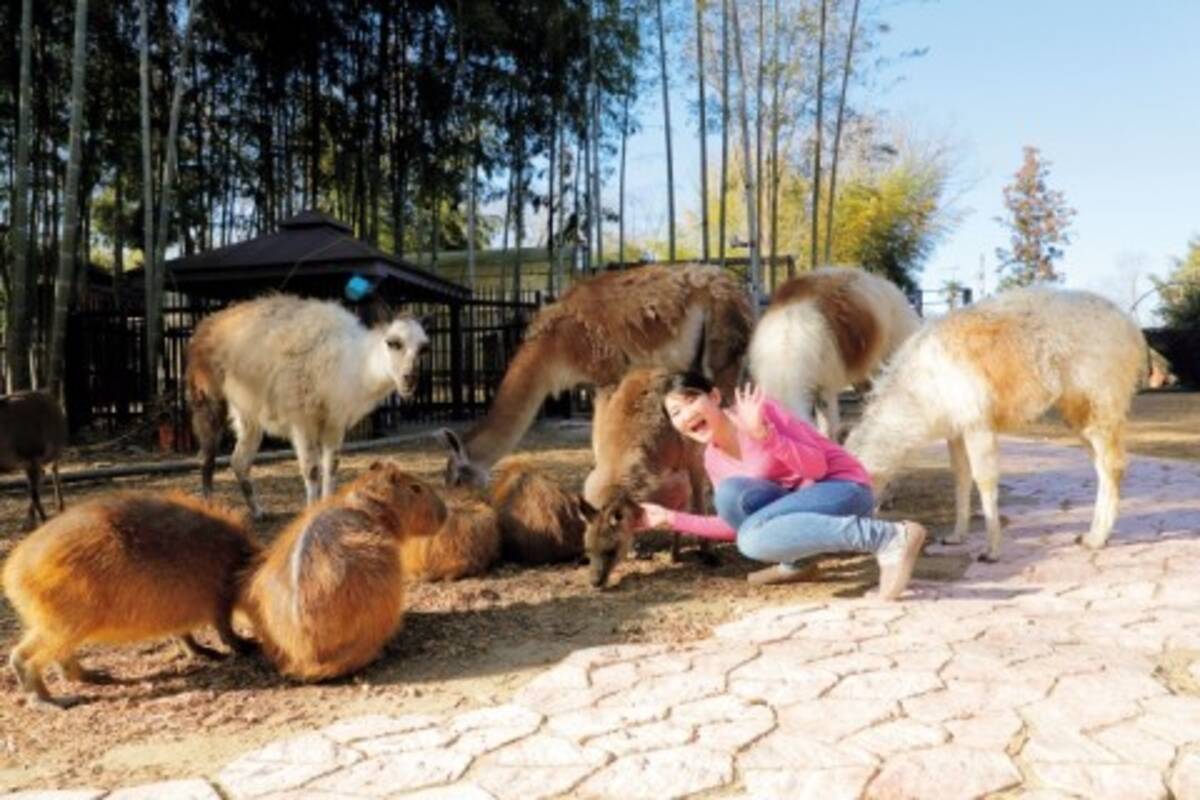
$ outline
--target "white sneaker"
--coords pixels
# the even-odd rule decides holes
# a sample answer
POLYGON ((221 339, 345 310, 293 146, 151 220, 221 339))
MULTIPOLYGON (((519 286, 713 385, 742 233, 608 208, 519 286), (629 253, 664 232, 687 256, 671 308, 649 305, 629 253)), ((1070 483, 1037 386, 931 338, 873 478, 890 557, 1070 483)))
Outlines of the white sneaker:
POLYGON ((880 598, 886 600, 894 600, 902 594, 907 586, 927 536, 927 530, 922 524, 909 520, 898 524, 896 535, 876 554, 880 572, 880 598))

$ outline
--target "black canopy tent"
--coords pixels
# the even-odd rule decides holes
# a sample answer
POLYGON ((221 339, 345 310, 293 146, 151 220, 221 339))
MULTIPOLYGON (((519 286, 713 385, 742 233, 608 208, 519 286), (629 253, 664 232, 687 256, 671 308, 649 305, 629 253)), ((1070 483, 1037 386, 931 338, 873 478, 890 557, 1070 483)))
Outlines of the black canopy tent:
POLYGON ((278 231, 231 245, 166 261, 166 289, 197 297, 231 300, 256 296, 267 290, 279 290, 310 297, 341 298, 347 281, 356 274, 376 285, 375 294, 390 302, 435 302, 455 306, 472 297, 470 289, 403 261, 355 238, 347 225, 320 212, 307 210, 279 223, 278 231))

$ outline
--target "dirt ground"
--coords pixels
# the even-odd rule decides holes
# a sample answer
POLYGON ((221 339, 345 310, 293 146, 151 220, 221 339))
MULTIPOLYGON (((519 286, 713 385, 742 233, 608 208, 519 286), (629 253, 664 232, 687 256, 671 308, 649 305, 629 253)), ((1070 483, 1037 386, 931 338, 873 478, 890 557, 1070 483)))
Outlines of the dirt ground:
MULTIPOLYGON (((502 564, 485 578, 411 587, 405 625, 378 662, 352 678, 315 686, 297 686, 279 677, 258 657, 230 659, 214 665, 185 658, 169 642, 84 651, 84 663, 108 670, 124 682, 111 687, 73 686, 52 679, 51 691, 81 694, 89 701, 64 713, 25 704, 8 669, 0 677, 0 791, 35 786, 105 786, 211 774, 235 755, 292 731, 366 713, 394 714, 467 708, 505 701, 532 673, 580 648, 615 642, 682 641, 708 636, 714 626, 759 607, 811 599, 858 596, 875 586, 874 560, 863 556, 815 560, 807 583, 753 589, 744 578, 755 567, 729 546, 720 549, 721 566, 707 569, 692 558, 673 565, 665 552, 619 566, 619 586, 601 593, 587 585, 585 568, 572 565, 531 569, 502 564)), ((1200 457, 1200 394, 1171 393, 1139 396, 1131 425, 1130 448, 1135 452, 1194 459, 1200 457)), ((943 446, 915 455, 887 517, 917 516, 936 532, 947 527, 953 516, 951 482, 943 446)), ((586 426, 548 422, 527 436, 521 448, 535 453, 539 465, 563 485, 579 488, 591 462, 586 426)), ((302 485, 292 461, 256 467, 256 484, 271 518, 255 529, 266 542, 302 504, 302 485)), ((422 441, 386 452, 344 456, 340 474, 345 479, 385 454, 428 479, 438 481, 444 458, 435 443, 422 441)), ((198 475, 194 474, 66 487, 68 504, 118 488, 197 488, 198 475)), ((23 494, 0 494, 0 558, 21 538, 25 501, 23 494)), ((966 566, 962 557, 926 556, 918 567, 918 577, 953 581, 966 566)), ((9 604, 0 600, 0 649, 7 655, 20 629, 9 604)), ((231 474, 221 471, 216 485, 223 500, 241 503, 231 474)), ((1050 436, 1054 428, 1039 426, 1034 435, 1050 436)), ((138 460, 141 456, 117 455, 103 460, 138 460)))

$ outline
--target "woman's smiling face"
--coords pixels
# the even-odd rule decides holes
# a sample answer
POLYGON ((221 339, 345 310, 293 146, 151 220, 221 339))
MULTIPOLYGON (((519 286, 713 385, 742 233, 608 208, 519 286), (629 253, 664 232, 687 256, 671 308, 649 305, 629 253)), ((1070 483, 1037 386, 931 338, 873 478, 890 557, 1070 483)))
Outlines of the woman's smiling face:
POLYGON ((664 400, 664 408, 673 426, 682 434, 698 442, 706 444, 711 441, 715 427, 719 424, 724 413, 720 407, 720 393, 716 388, 707 394, 678 391, 667 394, 664 400))

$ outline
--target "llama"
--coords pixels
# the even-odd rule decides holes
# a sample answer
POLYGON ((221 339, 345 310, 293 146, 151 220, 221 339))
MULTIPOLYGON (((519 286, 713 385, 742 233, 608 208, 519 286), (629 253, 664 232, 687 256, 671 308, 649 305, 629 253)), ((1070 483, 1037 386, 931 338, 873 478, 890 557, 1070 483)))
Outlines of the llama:
POLYGON ((405 540, 401 548, 404 578, 414 581, 433 582, 483 575, 500 556, 501 544, 496 512, 488 504, 466 492, 460 490, 442 498, 447 506, 447 520, 434 535, 426 537, 412 537, 405 540))
POLYGON ((27 478, 30 500, 25 529, 32 530, 39 518, 43 522, 48 519, 40 500, 43 465, 50 464, 58 510, 61 514, 64 508, 58 468, 58 460, 67 440, 67 426, 62 410, 52 397, 42 392, 22 392, 0 397, 0 472, 23 468, 27 478))
POLYGON ((856 268, 826 267, 798 276, 777 288, 751 339, 749 360, 752 377, 766 392, 798 416, 812 421, 815 415, 819 431, 833 439, 839 434, 840 417, 838 395, 845 386, 864 384, 896 349, 920 327, 920 319, 898 288, 887 279, 856 268))
POLYGON ((875 385, 860 425, 853 430, 846 444, 870 472, 878 490, 884 488, 911 449, 939 438, 947 438, 955 477, 956 523, 948 542, 961 543, 967 535, 972 477, 979 492, 987 529, 988 549, 982 560, 998 559, 1001 542, 998 493, 997 433, 1016 431, 1056 405, 1066 423, 1089 444, 1098 478, 1097 501, 1090 530, 1080 541, 1091 549, 1104 547, 1115 521, 1125 461, 1123 430, 1129 406, 1147 359, 1144 337, 1132 320, 1111 302, 1089 292, 1033 288, 1012 291, 950 314, 924 328, 901 347, 875 385))
POLYGON ((231 306, 202 320, 188 345, 187 384, 193 424, 201 450, 203 496, 211 497, 216 454, 221 436, 226 406, 237 440, 230 462, 254 519, 264 517, 250 481, 250 469, 265 433, 291 439, 304 481, 308 505, 333 493, 336 458, 346 431, 395 389, 403 399, 414 393, 418 362, 429 342, 422 325, 409 314, 398 314, 390 323, 367 330, 351 313, 337 303, 276 294, 231 306))
MULTIPOLYGON (((654 502, 670 508, 703 512, 706 482, 702 447, 676 432, 663 409, 663 400, 671 373, 661 369, 641 369, 630 371, 616 388, 597 407, 593 423, 593 446, 597 464, 584 482, 584 513, 589 518, 584 543, 590 564, 591 585, 603 588, 618 562, 625 556, 632 542, 634 522, 638 512, 637 501, 654 502)), ((679 534, 673 536, 672 561, 679 559, 679 534)))
POLYGON ((583 541, 586 524, 579 495, 567 491, 535 469, 528 458, 510 457, 498 462, 489 493, 489 500, 496 511, 500 528, 502 555, 506 560, 531 565, 578 561, 583 554, 583 541))
POLYGON ((282 674, 304 681, 318 681, 354 672, 374 660, 401 624, 404 611, 404 586, 401 549, 408 538, 433 535, 447 520, 446 506, 430 485, 406 473, 391 463, 378 462, 332 497, 308 508, 272 543, 250 581, 243 603, 268 658, 282 674))
POLYGON ((460 451, 451 450, 446 468, 447 484, 486 485, 491 465, 514 448, 533 421, 545 397, 580 384, 615 385, 630 368, 658 366, 678 370, 686 369, 702 340, 706 340, 704 371, 721 388, 731 393, 739 378, 752 323, 748 295, 735 275, 706 265, 651 265, 626 271, 605 273, 573 285, 559 301, 541 310, 530 324, 523 343, 512 360, 486 417, 466 434, 460 451))
POLYGON ((241 518, 228 509, 179 493, 130 492, 113 494, 78 505, 49 521, 17 546, 4 565, 3 588, 27 629, 9 660, 22 688, 44 702, 67 708, 76 698, 53 698, 47 690, 42 675, 46 666, 57 661, 72 681, 109 683, 107 674, 82 667, 74 653, 86 643, 128 643, 176 635, 192 653, 216 659, 224 656, 196 642, 191 631, 211 623, 224 643, 236 652, 247 652, 253 647, 234 633, 230 620, 240 592, 242 575, 260 551, 241 518))

